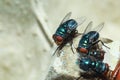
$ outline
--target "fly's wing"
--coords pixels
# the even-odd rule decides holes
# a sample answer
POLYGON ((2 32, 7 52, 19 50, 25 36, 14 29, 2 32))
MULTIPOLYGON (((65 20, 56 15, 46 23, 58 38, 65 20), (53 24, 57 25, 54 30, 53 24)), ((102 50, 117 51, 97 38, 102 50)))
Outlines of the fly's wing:
MULTIPOLYGON (((77 22, 77 26, 81 25, 86 19, 86 17, 81 17, 74 20, 77 22)), ((83 34, 84 33, 79 33, 76 29, 77 33, 75 36, 75 38, 83 34)))
POLYGON ((92 25, 94 23, 91 21, 91 22, 90 21, 86 28, 85 29, 83 33, 78 33, 73 42, 75 46, 76 49, 78 47, 78 43, 75 42, 79 42, 83 35, 84 36, 86 33, 88 33, 89 31, 91 31, 92 25), (78 39, 78 38, 80 38, 78 39), (80 36, 81 35, 81 36, 80 36), (79 36, 79 37, 78 36, 79 36), (77 37, 77 38, 76 38, 77 37))
MULTIPOLYGON (((93 31, 99 32, 103 29, 104 25, 103 21, 102 23, 98 25, 98 26, 93 29, 93 31)), ((100 37, 100 41, 101 40, 105 43, 110 43, 114 41, 108 38, 106 38, 100 37)), ((95 36, 97 34, 96 32, 95 36)), ((94 35, 93 34, 93 36, 94 36, 94 35)))
POLYGON ((83 35, 89 32, 89 30, 90 32, 93 24, 92 20, 91 23, 90 21, 83 33, 83 35))
MULTIPOLYGON (((76 18, 75 20, 77 23, 77 27, 83 23, 86 19, 86 17, 79 17, 81 18, 76 18)), ((84 33, 79 33, 76 29, 76 33, 74 38, 76 38, 84 33)))
POLYGON ((86 17, 82 16, 84 17, 82 17, 75 19, 78 24, 78 26, 82 24, 86 19, 86 17))
POLYGON ((98 26, 91 30, 95 31, 100 32, 104 26, 104 22, 102 22, 102 23, 98 25, 98 26))
POLYGON ((113 42, 113 40, 112 39, 100 37, 100 41, 101 40, 105 43, 107 44, 113 42))
POLYGON ((92 36, 89 38, 91 39, 101 31, 104 26, 104 23, 99 24, 96 28, 95 26, 94 30, 93 28, 92 31, 96 31, 96 33, 92 36))
MULTIPOLYGON (((75 47, 73 48, 77 48, 77 45, 79 45, 75 43, 79 41, 78 40, 82 37, 83 33, 80 32, 80 34, 76 29, 76 33, 73 40, 73 44, 71 44, 75 47)), ((86 19, 86 17, 81 17, 74 20, 76 21, 78 25, 77 26, 81 25, 86 19)))
POLYGON ((61 22, 60 25, 64 23, 66 21, 70 19, 72 12, 67 13, 66 15, 61 22))
MULTIPOLYGON (((97 35, 102 29, 104 27, 104 23, 102 23, 100 24, 92 30, 97 32, 89 38, 90 40, 94 38, 93 37, 97 35)), ((101 40, 100 41, 102 44, 104 46, 109 49, 110 49, 110 48, 103 44, 105 43, 101 40)), ((113 41, 109 39, 109 42, 111 42, 113 41)), ((107 38, 107 40, 108 40, 108 39, 107 38)))

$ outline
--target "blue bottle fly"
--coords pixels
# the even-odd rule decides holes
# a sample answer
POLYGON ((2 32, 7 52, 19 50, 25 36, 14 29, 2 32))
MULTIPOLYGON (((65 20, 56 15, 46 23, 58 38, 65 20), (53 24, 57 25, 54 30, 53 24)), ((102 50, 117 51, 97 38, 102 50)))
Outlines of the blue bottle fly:
POLYGON ((90 22, 84 32, 81 39, 80 40, 78 45, 77 50, 80 55, 79 59, 78 60, 80 61, 78 61, 80 69, 84 70, 85 71, 93 71, 97 74, 99 75, 97 76, 104 74, 109 68, 108 64, 103 62, 102 62, 104 58, 104 55, 105 51, 100 48, 98 43, 101 42, 103 46, 108 47, 106 48, 110 48, 105 45, 104 44, 102 40, 99 40, 100 34, 99 36, 99 31, 103 28, 104 24, 105 23, 102 23, 95 28, 91 30, 92 24, 92 22, 90 22))
POLYGON ((89 71, 92 70, 96 72, 97 73, 102 74, 106 73, 109 69, 109 67, 107 63, 103 63, 102 61, 95 61, 97 60, 90 58, 92 57, 82 57, 79 62, 79 67, 85 71, 89 71))
POLYGON ((58 29, 57 28, 55 35, 54 33, 53 38, 57 45, 60 45, 65 42, 63 41, 69 37, 72 38, 76 36, 74 35, 78 33, 75 32, 77 32, 76 27, 77 29, 78 23, 73 19, 71 19, 67 21, 60 25, 58 29))
POLYGON ((108 47, 106 48, 110 48, 105 45, 104 44, 102 40, 99 40, 99 35, 100 37, 99 32, 103 27, 104 25, 104 23, 102 23, 92 30, 90 32, 90 30, 92 26, 92 22, 90 22, 84 32, 82 37, 79 42, 77 49, 78 53, 84 56, 85 55, 91 55, 95 57, 96 59, 99 58, 103 59, 104 55, 105 52, 101 49, 100 48, 98 43, 101 42, 103 46, 108 47))
POLYGON ((82 34, 78 33, 79 32, 75 29, 86 20, 85 19, 84 17, 80 18, 80 21, 78 21, 74 19, 69 19, 71 15, 71 12, 67 14, 62 21, 56 31, 53 35, 53 39, 54 41, 57 45, 58 46, 53 55, 55 55, 55 54, 58 50, 58 54, 60 50, 68 43, 70 43, 71 48, 73 53, 74 53, 73 50, 72 46, 73 42, 73 39, 78 36, 82 34))
POLYGON ((81 80, 81 78, 86 78, 84 79, 88 80, 91 79, 89 80, 94 80, 95 77, 95 80, 107 80, 105 74, 106 76, 106 74, 110 69, 109 70, 109 65, 108 64, 101 61, 99 61, 90 56, 85 56, 87 57, 82 57, 80 60, 79 58, 77 62, 78 64, 80 69, 84 70, 84 72, 81 72, 81 76, 76 79, 77 80, 81 80))
POLYGON ((79 48, 78 52, 79 51, 82 53, 88 53, 89 49, 93 46, 93 43, 97 41, 99 37, 99 33, 95 31, 91 31, 86 34, 84 35, 83 36, 80 41, 79 43, 78 50, 79 48))

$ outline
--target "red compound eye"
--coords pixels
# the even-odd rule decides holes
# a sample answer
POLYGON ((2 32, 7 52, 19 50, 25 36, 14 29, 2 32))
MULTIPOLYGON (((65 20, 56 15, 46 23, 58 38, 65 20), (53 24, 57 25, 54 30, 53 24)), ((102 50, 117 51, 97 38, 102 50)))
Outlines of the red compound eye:
POLYGON ((84 48, 81 48, 79 49, 81 53, 88 53, 88 50, 84 48))
POLYGON ((63 41, 63 38, 60 36, 56 36, 56 41, 61 42, 63 41))

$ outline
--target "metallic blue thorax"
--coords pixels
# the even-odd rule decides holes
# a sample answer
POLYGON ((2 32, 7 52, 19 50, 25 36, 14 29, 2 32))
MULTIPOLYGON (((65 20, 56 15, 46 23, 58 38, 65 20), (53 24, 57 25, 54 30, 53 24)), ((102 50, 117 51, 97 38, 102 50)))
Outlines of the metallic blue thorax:
POLYGON ((78 25, 76 21, 73 19, 71 19, 61 24, 58 29, 57 29, 55 34, 60 36, 64 38, 65 38, 70 34, 72 34, 70 33, 76 29, 78 25))
POLYGON ((87 49, 91 46, 92 42, 96 41, 96 39, 97 41, 99 37, 99 33, 95 31, 91 31, 86 34, 84 35, 83 36, 80 41, 78 47, 81 48, 86 48, 87 49))

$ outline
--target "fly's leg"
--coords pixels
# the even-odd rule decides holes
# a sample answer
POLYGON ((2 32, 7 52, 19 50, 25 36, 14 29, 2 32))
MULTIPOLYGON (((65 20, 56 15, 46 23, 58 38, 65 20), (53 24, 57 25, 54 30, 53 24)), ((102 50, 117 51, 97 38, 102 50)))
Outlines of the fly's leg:
POLYGON ((93 45, 98 44, 96 43, 101 42, 103 46, 104 46, 109 49, 111 49, 109 47, 104 44, 101 40, 98 40, 91 45, 93 45))
POLYGON ((59 47, 57 47, 57 48, 54 52, 52 56, 54 56, 58 51, 59 53, 59 47))
POLYGON ((59 57, 62 49, 63 47, 63 45, 60 45, 60 47, 59 45, 55 51, 52 56, 53 56, 57 53, 58 58, 59 57))
POLYGON ((58 50, 57 57, 59 57, 61 52, 59 51, 58 50))
POLYGON ((74 48, 75 48, 73 44, 73 41, 70 42, 71 49, 73 53, 74 55, 75 53, 73 49, 74 48))
POLYGON ((57 54, 58 58, 62 52, 63 53, 65 52, 63 50, 59 50, 57 54))
POLYGON ((83 34, 84 33, 78 33, 77 29, 74 34, 76 35, 74 36, 75 38, 83 34))
POLYGON ((73 49, 73 45, 71 45, 71 49, 73 53, 74 55, 75 53, 73 49))
POLYGON ((111 49, 102 42, 104 41, 99 40, 98 41, 102 43, 102 45, 109 49, 111 49))

